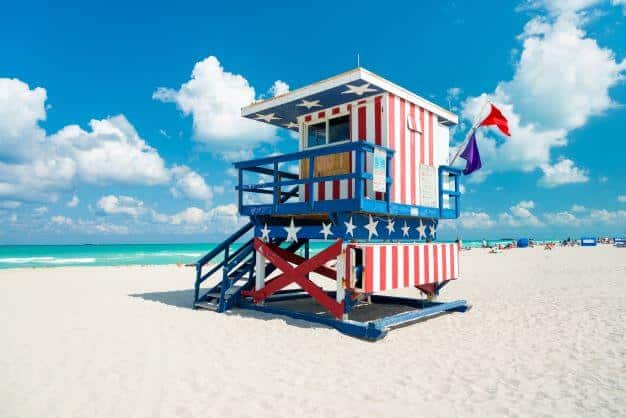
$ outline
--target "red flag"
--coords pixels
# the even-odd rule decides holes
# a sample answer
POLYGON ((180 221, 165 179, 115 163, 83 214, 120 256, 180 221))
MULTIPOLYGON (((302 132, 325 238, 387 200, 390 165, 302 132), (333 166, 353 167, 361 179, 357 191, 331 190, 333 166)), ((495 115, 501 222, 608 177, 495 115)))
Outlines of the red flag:
POLYGON ((479 126, 493 126, 493 125, 497 126, 502 133, 507 136, 510 136, 510 134, 507 120, 498 108, 491 104, 491 111, 489 115, 481 122, 479 126))

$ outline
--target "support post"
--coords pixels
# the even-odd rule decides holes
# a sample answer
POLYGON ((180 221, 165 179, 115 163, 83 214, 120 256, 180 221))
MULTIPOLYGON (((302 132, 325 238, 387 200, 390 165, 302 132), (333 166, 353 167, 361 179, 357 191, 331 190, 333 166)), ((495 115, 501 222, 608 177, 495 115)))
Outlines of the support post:
MULTIPOLYGON (((345 289, 346 277, 345 270, 345 253, 338 254, 336 265, 337 278, 336 279, 336 299, 337 303, 342 303, 345 299, 346 292, 345 289)), ((341 319, 344 320, 348 320, 348 315, 344 308, 344 312, 341 319)))
MULTIPOLYGON (((256 263, 255 270, 256 268, 255 285, 255 291, 259 291, 263 289, 265 285, 266 260, 261 251, 256 251, 256 263)), ((259 302, 262 304, 264 301, 259 302)))

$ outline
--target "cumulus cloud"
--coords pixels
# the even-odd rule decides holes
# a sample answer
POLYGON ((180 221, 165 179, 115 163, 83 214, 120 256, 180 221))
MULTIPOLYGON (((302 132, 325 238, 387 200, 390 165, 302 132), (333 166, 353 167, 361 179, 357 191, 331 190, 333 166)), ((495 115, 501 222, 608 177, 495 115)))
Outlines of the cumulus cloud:
POLYGON ((570 212, 566 211, 560 211, 562 212, 550 213, 543 214, 545 219, 548 224, 562 226, 579 226, 582 222, 577 216, 570 212))
POLYGON ((590 211, 589 216, 589 221, 595 221, 607 224, 621 224, 626 222, 626 210, 621 210, 611 211, 604 209, 595 209, 590 211))
POLYGON ((571 160, 559 159, 554 163, 553 151, 566 145, 568 133, 585 125, 590 118, 604 113, 615 105, 610 96, 610 89, 620 81, 626 68, 626 61, 617 62, 613 50, 600 47, 596 41, 585 33, 581 10, 594 5, 596 1, 533 1, 525 3, 527 7, 548 9, 548 16, 536 16, 528 22, 519 38, 522 43, 522 50, 512 80, 500 82, 492 93, 466 99, 463 106, 463 116, 467 121, 477 117, 485 99, 489 99, 500 108, 508 118, 512 137, 504 140, 488 130, 480 130, 478 137, 486 168, 492 172, 496 171, 517 170, 529 172, 539 169, 545 174, 539 185, 551 187, 561 184, 552 174, 567 168, 567 184, 589 180, 586 171, 577 167, 571 160))
POLYGON ((45 206, 41 206, 34 209, 33 210, 33 214, 36 216, 40 216, 45 214, 48 212, 48 208, 45 206))
POLYGON ((77 195, 73 195, 71 199, 66 203, 66 206, 70 208, 74 208, 78 205, 80 201, 77 195))
POLYGON ((560 185, 576 183, 583 183, 589 180, 586 170, 580 169, 575 166, 573 161, 569 159, 561 159, 559 162, 553 165, 542 165, 543 175, 540 179, 538 184, 548 188, 552 188, 560 185))
POLYGON ((462 227, 469 229, 485 229, 493 227, 497 223, 491 219, 490 215, 484 212, 473 212, 471 211, 463 213, 459 219, 459 222, 462 227))
POLYGON ((141 201, 129 196, 122 196, 108 195, 103 197, 97 202, 97 206, 104 215, 126 215, 135 218, 145 213, 144 203, 141 201))
POLYGON ((19 201, 57 201, 59 192, 67 191, 77 181, 92 183, 118 182, 127 184, 148 185, 163 184, 169 180, 169 173, 157 151, 140 138, 132 125, 121 115, 99 120, 90 120, 90 130, 84 130, 77 125, 66 126, 54 134, 48 135, 38 124, 46 118, 45 102, 47 98, 45 89, 38 87, 32 89, 25 83, 16 79, 1 78, 0 83, 0 198, 19 201))
MULTIPOLYGON (((270 125, 250 120, 241 116, 241 108, 250 104, 255 100, 256 96, 255 90, 243 76, 225 71, 218 59, 214 55, 196 63, 193 69, 190 80, 182 84, 179 89, 160 87, 153 93, 153 99, 165 102, 175 103, 185 116, 192 115, 194 136, 195 140, 210 146, 213 150, 226 151, 248 147, 264 141, 268 142, 273 141, 276 137, 277 128, 270 125)), ((273 87, 273 92, 280 92, 289 87, 283 82, 277 81, 273 87)))
POLYGON ((620 195, 617 197, 617 201, 621 203, 626 203, 626 195, 620 195))
POLYGON ((269 91, 274 97, 282 95, 288 93, 290 88, 289 85, 285 82, 281 80, 276 80, 272 86, 269 91))
POLYGON ((499 222, 503 225, 513 227, 518 227, 527 226, 538 227, 543 226, 543 223, 530 211, 535 208, 535 202, 530 200, 528 201, 521 201, 515 205, 511 206, 508 211, 499 215, 499 222))
POLYGON ((172 185, 170 189, 171 194, 175 197, 185 196, 190 199, 203 201, 210 203, 213 197, 214 192, 213 188, 207 185, 203 177, 188 167, 183 165, 179 166, 175 166, 171 169, 172 179, 172 185))
POLYGON ((54 224, 64 226, 70 226, 74 223, 72 219, 61 215, 51 216, 50 221, 54 224))
POLYGON ((3 209, 15 209, 19 208, 22 204, 22 202, 16 201, 6 200, 4 201, 0 201, 0 208, 3 209))

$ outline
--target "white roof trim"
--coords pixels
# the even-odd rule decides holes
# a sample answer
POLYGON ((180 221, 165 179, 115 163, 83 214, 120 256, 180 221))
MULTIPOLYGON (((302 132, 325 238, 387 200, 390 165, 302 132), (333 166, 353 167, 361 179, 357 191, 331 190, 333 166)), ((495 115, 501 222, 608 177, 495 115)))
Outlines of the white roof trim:
POLYGON ((304 87, 297 89, 276 97, 253 103, 243 108, 241 112, 243 116, 247 116, 257 113, 261 113, 267 109, 307 97, 339 86, 360 79, 372 83, 386 91, 411 102, 435 114, 453 124, 458 124, 458 116, 451 112, 395 84, 361 67, 355 69, 304 87))

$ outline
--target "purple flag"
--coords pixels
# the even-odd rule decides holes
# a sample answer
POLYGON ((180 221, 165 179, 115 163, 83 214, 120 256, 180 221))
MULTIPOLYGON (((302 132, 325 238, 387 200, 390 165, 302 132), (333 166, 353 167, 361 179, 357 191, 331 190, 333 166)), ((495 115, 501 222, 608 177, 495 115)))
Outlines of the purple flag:
POLYGON ((466 160, 466 166, 463 172, 466 175, 468 175, 482 167, 482 165, 476 140, 475 136, 475 132, 472 132, 471 136, 466 147, 461 154, 460 157, 466 160))

